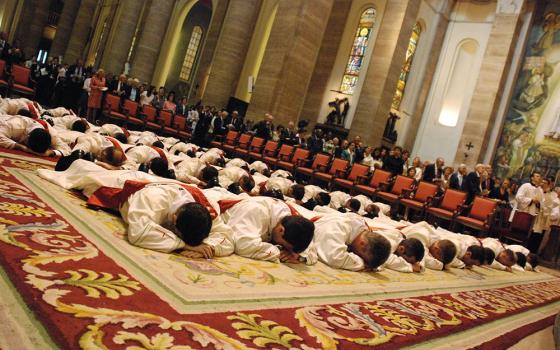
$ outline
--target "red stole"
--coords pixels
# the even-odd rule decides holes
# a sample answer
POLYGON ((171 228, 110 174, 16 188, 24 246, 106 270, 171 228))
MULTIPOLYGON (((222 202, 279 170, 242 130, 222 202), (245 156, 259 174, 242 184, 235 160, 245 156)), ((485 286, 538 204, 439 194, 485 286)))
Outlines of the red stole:
MULTIPOLYGON (((223 213, 242 201, 245 199, 241 199, 237 200, 238 199, 234 200, 219 200, 218 203, 220 208, 220 212, 223 213)), ((291 213, 291 215, 296 216, 301 216, 301 215, 294 207, 289 204, 284 202, 288 207, 291 213)), ((321 217, 318 217, 315 221, 319 219, 321 217)))
POLYGON ((166 156, 164 151, 161 148, 153 146, 149 146, 153 149, 158 153, 161 158, 167 162, 168 162, 167 156, 166 156))
MULTIPOLYGON (((127 180, 122 188, 106 187, 101 187, 93 193, 87 202, 88 206, 105 209, 113 209, 117 210, 135 193, 141 190, 152 182, 133 180, 127 180)), ((190 193, 196 202, 206 207, 210 213, 212 219, 216 218, 218 214, 200 189, 196 187, 180 184, 175 184, 182 187, 190 193)))
POLYGON ((39 114, 38 114, 37 110, 33 104, 34 103, 29 103, 28 102, 27 107, 29 111, 32 115, 32 119, 37 119, 39 118, 39 114))
POLYGON ((44 120, 39 119, 35 119, 35 121, 42 125, 43 128, 48 132, 49 132, 48 123, 44 120))
POLYGON ((124 134, 127 138, 131 135, 130 134, 126 128, 122 127, 121 128, 124 134))
POLYGON ((124 160, 128 159, 127 158, 125 154, 125 152, 122 148, 119 142, 119 141, 112 137, 108 136, 106 136, 106 139, 112 143, 114 147, 122 152, 124 157, 124 160))

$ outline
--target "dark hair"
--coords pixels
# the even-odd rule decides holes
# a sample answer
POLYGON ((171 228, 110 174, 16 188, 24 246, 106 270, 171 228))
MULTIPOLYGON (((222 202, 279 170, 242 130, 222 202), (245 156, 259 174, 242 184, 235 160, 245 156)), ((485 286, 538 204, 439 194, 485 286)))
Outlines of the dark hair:
POLYGON ((504 252, 506 255, 508 260, 512 261, 515 265, 516 261, 516 257, 515 253, 511 250, 509 249, 505 249, 504 252))
POLYGON ((215 165, 218 166, 222 167, 222 169, 225 165, 225 161, 224 159, 220 157, 221 158, 219 158, 215 161, 215 165))
POLYGON ((440 240, 438 245, 440 249, 441 253, 442 262, 444 266, 448 264, 453 260, 457 253, 457 248, 453 242, 447 239, 442 239, 444 240, 440 240))
POLYGON ((115 154, 116 148, 112 146, 104 149, 104 152, 106 157, 105 161, 113 165, 117 165, 117 161, 115 158, 115 154))
POLYGON ((299 253, 303 251, 308 247, 312 240, 314 235, 314 230, 315 226, 313 222, 301 216, 296 216, 293 215, 284 217, 281 221, 282 226, 284 227, 284 231, 283 238, 289 243, 293 246, 293 250, 295 253, 299 253))
POLYGON ((305 195, 305 188, 303 185, 299 184, 296 184, 292 186, 292 190, 293 198, 297 200, 302 200, 305 195))
POLYGON ((391 252, 391 247, 390 243, 386 238, 379 234, 374 232, 366 232, 367 244, 367 250, 371 258, 366 262, 368 267, 372 269, 376 269, 384 263, 385 263, 389 256, 391 252))
POLYGON ((239 184, 241 188, 242 189, 246 192, 249 193, 255 186, 255 182, 252 176, 244 175, 244 177, 243 175, 239 181, 239 184))
POLYGON ((18 110, 16 114, 20 116, 28 117, 33 119, 33 115, 28 109, 22 108, 18 110))
POLYGON ((284 200, 284 196, 282 192, 280 190, 276 189, 267 189, 260 195, 264 196, 274 198, 281 200, 284 200))
POLYGON ((205 188, 207 189, 215 187, 221 187, 219 181, 218 177, 214 177, 206 181, 206 186, 205 188))
POLYGON ((361 204, 359 200, 353 198, 348 201, 348 205, 353 212, 358 212, 361 206, 361 204))
POLYGON ((125 134, 123 133, 116 133, 114 136, 114 138, 118 140, 120 142, 124 144, 128 143, 127 142, 127 138, 125 134))
POLYGON ((196 156, 196 152, 195 152, 192 150, 188 150, 186 153, 186 155, 192 158, 195 158, 196 156))
POLYGON ((203 168, 201 172, 201 180, 202 180, 208 183, 211 179, 219 177, 218 176, 218 170, 212 166, 207 166, 203 168))
POLYGON ((489 248, 485 247, 484 246, 485 262, 484 260, 485 265, 489 265, 492 264, 496 257, 496 256, 493 250, 489 248))
POLYGON ((162 149, 164 149, 164 145, 163 142, 158 140, 158 141, 153 142, 152 146, 155 147, 162 149))
POLYGON ((210 231, 212 224, 212 219, 207 208, 199 203, 192 202, 181 205, 176 213, 177 217, 176 222, 176 230, 181 239, 187 244, 191 246, 196 246, 201 244, 203 240, 209 236, 210 231))
POLYGON ((84 120, 80 119, 79 119, 75 121, 74 121, 71 128, 74 131, 82 132, 82 133, 86 132, 87 128, 87 124, 84 120))
POLYGON ((516 257, 517 261, 517 265, 518 265, 523 268, 525 268, 527 261, 527 257, 523 254, 520 252, 515 252, 516 257))
POLYGON ((406 238, 400 243, 404 248, 404 254, 405 256, 414 257, 418 263, 420 261, 423 259, 425 253, 425 249, 421 241, 415 238, 406 238))
POLYGON ((321 192, 318 194, 318 198, 319 200, 317 204, 317 205, 324 206, 328 205, 329 204, 331 200, 331 196, 326 192, 321 192))
POLYGON ((471 252, 471 259, 478 261, 480 264, 484 264, 485 260, 485 249, 479 245, 472 245, 467 248, 467 252, 471 252))
POLYGON ((164 159, 160 157, 156 157, 150 161, 150 165, 149 167, 151 170, 155 175, 167 178, 169 177, 169 171, 168 167, 169 167, 167 160, 164 159))
POLYGON ((528 254, 526 258, 528 263, 530 264, 533 269, 537 267, 539 264, 539 258, 537 254, 531 253, 529 254, 528 254))
POLYGON ((32 130, 29 134, 28 141, 27 141, 29 148, 33 151, 41 154, 46 152, 49 148, 52 142, 50 133, 43 128, 37 128, 32 130))
POLYGON ((228 186, 227 190, 232 193, 237 195, 241 193, 241 191, 239 185, 236 183, 232 183, 228 186))
POLYGON ((542 174, 538 171, 533 171, 530 176, 530 178, 535 177, 533 176, 537 174, 540 175, 542 174))
POLYGON ((94 162, 95 158, 92 153, 88 152, 87 153, 81 150, 74 150, 70 155, 61 157, 57 162, 55 166, 55 171, 64 171, 68 169, 75 160, 82 159, 94 162))

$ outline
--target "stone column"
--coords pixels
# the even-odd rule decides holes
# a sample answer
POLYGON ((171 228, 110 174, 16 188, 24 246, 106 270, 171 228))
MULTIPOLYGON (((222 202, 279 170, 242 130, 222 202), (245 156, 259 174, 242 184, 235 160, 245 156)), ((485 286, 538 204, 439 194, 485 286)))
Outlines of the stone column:
MULTIPOLYGON (((113 22, 111 29, 110 38, 106 45, 101 62, 100 67, 105 69, 106 72, 111 72, 115 74, 119 74, 123 72, 125 63, 130 49, 139 16, 145 1, 133 0, 125 0, 120 3, 118 11, 118 16, 113 22)), ((170 0, 158 1, 153 3, 163 3, 170 0)), ((161 42, 161 36, 157 42, 161 42)))
POLYGON ((377 145, 381 143, 383 133, 390 109, 395 91, 413 27, 416 22, 420 1, 412 0, 392 0, 387 2, 365 79, 352 122, 350 136, 360 135, 364 143, 370 145, 377 145))
POLYGON ((206 104, 218 106, 226 106, 229 98, 234 94, 251 40, 256 21, 258 17, 260 6, 260 0, 231 0, 222 26, 221 34, 218 40, 211 70, 203 98, 206 104))
POLYGON ((228 10, 229 0, 221 0, 213 3, 213 12, 204 43, 201 54, 200 55, 195 78, 193 81, 195 88, 191 89, 188 103, 200 100, 205 90, 215 52, 227 10, 228 10), (193 97, 193 101, 189 100, 193 97))
MULTIPOLYGON (((77 16, 78 9, 80 8, 80 0, 75 0, 73 1, 65 1, 63 9, 57 27, 55 36, 50 51, 50 55, 54 56, 58 56, 63 55, 68 45, 73 28, 74 22, 77 16)), ((66 63, 74 63, 67 61, 65 58, 66 63)))
POLYGON ((509 72, 511 60, 516 46, 522 24, 522 9, 524 0, 517 0, 514 7, 510 1, 498 1, 496 17, 488 41, 467 117, 464 126, 458 149, 455 158, 455 163, 465 163, 471 167, 482 160, 488 144, 488 140, 502 96, 505 82, 509 72), (471 143, 475 147, 468 151, 466 145, 471 143), (469 155, 465 162, 465 152, 469 155))
POLYGON ((312 129, 318 118, 324 93, 337 56, 338 50, 347 21, 351 6, 351 2, 346 0, 335 0, 332 9, 327 25, 319 53, 307 91, 306 98, 301 114, 302 118, 309 119, 311 124, 307 129, 312 129))
POLYGON ((138 42, 134 57, 131 63, 131 75, 143 81, 151 81, 162 43, 162 39, 165 35, 168 23, 169 23, 174 5, 175 0, 156 0, 150 4, 146 18, 140 37, 137 38, 138 42))
POLYGON ((325 19, 329 17, 334 0, 280 0, 277 13, 270 35, 247 114, 247 118, 259 121, 266 112, 275 115, 275 124, 281 124, 285 125, 291 120, 297 121, 305 100, 305 96, 321 44, 327 23, 325 19))
POLYGON ((48 20, 50 1, 32 0, 25 2, 21 17, 20 16, 21 21, 18 25, 16 39, 20 41, 21 47, 26 57, 31 57, 37 53, 39 42, 43 35, 43 30, 48 20))
POLYGON ((82 0, 74 21, 68 43, 64 55, 64 60, 67 62, 73 62, 79 58, 83 58, 84 54, 84 49, 86 46, 92 23, 92 19, 97 5, 97 0, 82 0))

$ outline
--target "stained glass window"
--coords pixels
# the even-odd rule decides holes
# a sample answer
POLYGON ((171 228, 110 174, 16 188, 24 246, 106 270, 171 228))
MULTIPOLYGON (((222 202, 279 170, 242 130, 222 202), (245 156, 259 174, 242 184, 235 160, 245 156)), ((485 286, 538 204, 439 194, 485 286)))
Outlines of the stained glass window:
POLYGON ((362 13, 351 50, 349 58, 347 62, 340 89, 342 93, 352 95, 355 87, 357 83, 359 74, 372 30, 374 24, 376 13, 374 8, 368 8, 362 13))
POLYGON ((187 49, 181 70, 180 75, 180 79, 185 80, 189 80, 193 66, 195 61, 202 36, 202 28, 199 26, 194 26, 189 43, 187 49))
POLYGON ((404 64, 402 65, 400 76, 397 84, 397 88, 393 98, 392 105, 392 109, 399 110, 401 104, 405 89, 407 80, 408 79, 412 63, 422 29, 419 23, 416 23, 409 41, 404 64))

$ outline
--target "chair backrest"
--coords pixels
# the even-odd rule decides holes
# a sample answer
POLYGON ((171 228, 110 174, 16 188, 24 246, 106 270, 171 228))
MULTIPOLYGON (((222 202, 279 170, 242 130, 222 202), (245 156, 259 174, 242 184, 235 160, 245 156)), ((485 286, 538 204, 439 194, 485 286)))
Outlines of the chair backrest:
POLYGON ((410 177, 399 175, 398 175, 395 180, 395 181, 391 190, 391 193, 398 195, 402 194, 403 190, 406 189, 411 189, 414 184, 415 180, 415 179, 410 177))
POLYGON ((329 161, 330 161, 330 155, 324 154, 319 153, 318 155, 317 153, 311 167, 313 170, 317 170, 320 166, 326 167, 327 166, 329 161))
POLYGON ((291 160, 291 161, 293 164, 297 164, 299 160, 303 160, 309 157, 309 150, 301 148, 297 147, 299 148, 296 148, 293 156, 291 160))
POLYGON ((6 64, 7 63, 3 60, 0 60, 0 79, 3 79, 4 77, 5 70, 6 64))
POLYGON ((12 75, 14 79, 14 83, 27 86, 29 83, 30 71, 31 70, 27 68, 19 65, 13 65, 12 68, 12 75))
POLYGON ((483 221, 486 220, 489 215, 493 213, 497 206, 497 201, 477 196, 474 200, 469 214, 469 217, 483 221))
POLYGON ((290 145, 285 144, 281 146, 281 147, 278 154, 278 158, 285 157, 289 156, 292 152, 294 148, 294 147, 290 145))
POLYGON ((124 107, 127 111, 128 110, 130 116, 135 117, 137 113, 138 104, 135 102, 127 99, 124 103, 124 107))
POLYGON ((106 94, 105 102, 107 106, 110 110, 114 112, 118 112, 119 110, 120 101, 120 97, 116 96, 117 95, 108 94, 107 96, 106 94))
POLYGON ((260 150, 263 146, 265 141, 263 138, 258 137, 254 137, 251 142, 251 148, 252 150, 256 148, 255 152, 259 152, 260 150))
POLYGON ((169 127, 172 125, 173 113, 169 111, 165 110, 161 110, 159 114, 159 117, 161 121, 163 121, 165 127, 169 127))
POLYGON ((456 210, 458 206, 462 205, 464 203, 467 194, 464 192, 451 189, 447 189, 444 194, 444 196, 440 205, 441 209, 452 211, 456 210))
POLYGON ((335 158, 333 161, 329 170, 329 173, 333 175, 336 174, 337 171, 345 171, 348 166, 349 161, 338 158, 335 158))
POLYGON ((361 164, 356 163, 355 165, 354 163, 347 178, 347 180, 354 181, 358 179, 358 177, 363 177, 367 175, 369 171, 369 166, 368 166, 361 164))
POLYGON ((186 129, 187 121, 187 117, 182 115, 176 115, 174 119, 174 122, 179 131, 183 131, 186 129))
POLYGON ((232 145, 234 144, 237 137, 238 136, 238 132, 236 131, 230 131, 232 130, 228 131, 227 136, 226 134, 225 144, 232 145))
POLYGON ((526 212, 516 211, 512 219, 510 227, 512 231, 521 232, 525 232, 529 233, 533 226, 533 223, 535 219, 535 216, 530 214, 526 212))
POLYGON ((155 122, 157 118, 157 109, 154 107, 150 105, 144 105, 143 108, 143 112, 146 116, 146 120, 150 122, 155 122))
POLYGON ((390 178, 393 174, 391 172, 380 169, 376 169, 373 174, 369 183, 369 186, 373 188, 377 188, 383 183, 388 183, 390 178))
POLYGON ((238 142, 238 143, 242 149, 243 147, 244 149, 248 147, 250 141, 252 136, 249 134, 242 134, 239 139, 238 142))
POLYGON ((438 185, 437 185, 433 183, 422 181, 420 181, 416 189, 415 195, 414 196, 414 200, 424 203, 431 197, 435 196, 438 190, 438 185))
POLYGON ((270 140, 266 142, 264 149, 267 152, 271 153, 275 151, 278 147, 278 142, 270 140))

